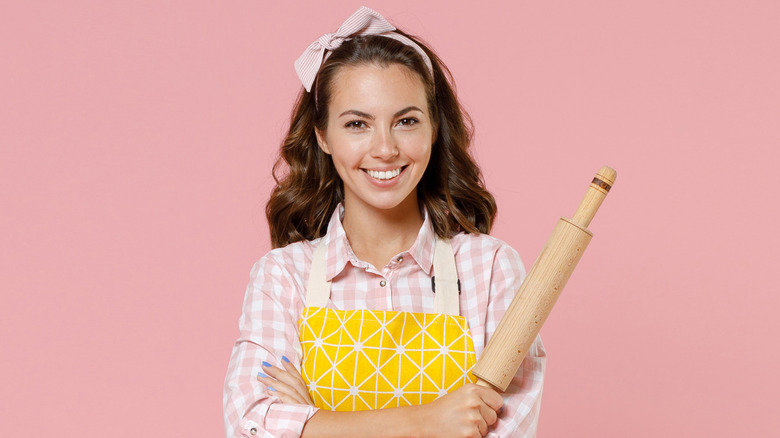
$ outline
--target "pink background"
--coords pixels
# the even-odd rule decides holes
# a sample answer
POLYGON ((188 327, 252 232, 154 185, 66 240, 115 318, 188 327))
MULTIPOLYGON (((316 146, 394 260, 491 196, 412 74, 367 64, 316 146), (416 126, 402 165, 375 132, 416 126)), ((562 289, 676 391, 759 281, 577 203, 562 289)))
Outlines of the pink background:
MULTIPOLYGON (((780 3, 773 1, 604 1, 470 2, 397 0, 370 4, 398 26, 427 40, 449 65, 477 127, 476 154, 501 209, 494 234, 518 248, 529 268, 559 216, 571 216, 594 172, 607 163, 619 171, 618 182, 593 223, 594 240, 542 333, 550 355, 539 437, 776 436, 780 317, 776 274, 780 240, 776 231, 780 120, 780 3)), ((270 248, 263 210, 271 184, 270 168, 299 86, 291 63, 314 38, 335 28, 362 3, 358 1, 136 1, 116 2, 77 0, 66 2, 14 1, 0 6, 0 347, 0 435, 54 434, 58 436, 221 436, 221 388, 251 264, 270 248)))

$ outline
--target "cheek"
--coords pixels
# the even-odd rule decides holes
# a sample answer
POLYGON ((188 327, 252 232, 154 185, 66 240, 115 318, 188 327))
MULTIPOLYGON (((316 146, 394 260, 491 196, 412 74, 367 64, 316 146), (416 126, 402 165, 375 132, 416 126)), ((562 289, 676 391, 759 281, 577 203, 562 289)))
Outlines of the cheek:
POLYGON ((430 136, 423 134, 416 139, 414 147, 411 149, 414 151, 413 153, 417 161, 426 162, 430 159, 432 152, 432 145, 430 136))
POLYGON ((331 157, 337 170, 358 166, 362 157, 360 144, 347 136, 346 137, 337 135, 329 137, 329 146, 331 157))

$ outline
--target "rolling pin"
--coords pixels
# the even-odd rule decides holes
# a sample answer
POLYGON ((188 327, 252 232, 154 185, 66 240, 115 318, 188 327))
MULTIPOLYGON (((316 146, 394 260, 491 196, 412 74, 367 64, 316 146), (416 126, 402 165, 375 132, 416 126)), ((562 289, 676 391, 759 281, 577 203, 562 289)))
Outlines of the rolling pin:
POLYGON ((477 383, 486 386, 490 385, 504 392, 520 366, 530 347, 548 316, 591 239, 593 235, 587 228, 614 182, 616 178, 616 170, 606 166, 601 168, 594 178, 572 219, 561 218, 548 239, 543 249, 512 301, 472 371, 478 379, 477 383))

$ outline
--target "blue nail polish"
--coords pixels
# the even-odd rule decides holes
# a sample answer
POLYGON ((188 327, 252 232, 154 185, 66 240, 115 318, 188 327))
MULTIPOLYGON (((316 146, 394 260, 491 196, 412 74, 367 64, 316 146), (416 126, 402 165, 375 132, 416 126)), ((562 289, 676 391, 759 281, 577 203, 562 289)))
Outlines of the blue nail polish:
POLYGON ((269 377, 267 375, 261 372, 258 372, 257 376, 260 377, 265 378, 269 377))
POLYGON ((287 358, 286 357, 286 356, 282 356, 282 360, 289 363, 291 361, 287 358))
POLYGON ((265 361, 263 361, 262 364, 262 366, 267 367, 271 367, 273 366, 269 363, 265 361))
POLYGON ((267 387, 268 390, 273 391, 275 392, 276 390, 272 387, 268 386, 270 387, 267 387))

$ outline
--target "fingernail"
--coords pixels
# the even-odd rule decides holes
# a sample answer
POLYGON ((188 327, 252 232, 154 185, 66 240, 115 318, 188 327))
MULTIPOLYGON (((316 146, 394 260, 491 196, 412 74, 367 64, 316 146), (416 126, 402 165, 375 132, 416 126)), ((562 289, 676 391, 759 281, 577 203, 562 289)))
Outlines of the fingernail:
POLYGON ((265 378, 269 377, 267 375, 261 372, 258 372, 257 376, 260 377, 265 378))
POLYGON ((282 360, 289 363, 291 361, 287 358, 286 357, 286 356, 282 356, 282 360))
POLYGON ((269 363, 265 361, 263 361, 262 364, 262 366, 267 367, 271 367, 273 366, 269 363))
POLYGON ((270 391, 275 391, 273 392, 277 391, 272 387, 268 386, 267 389, 270 391))

